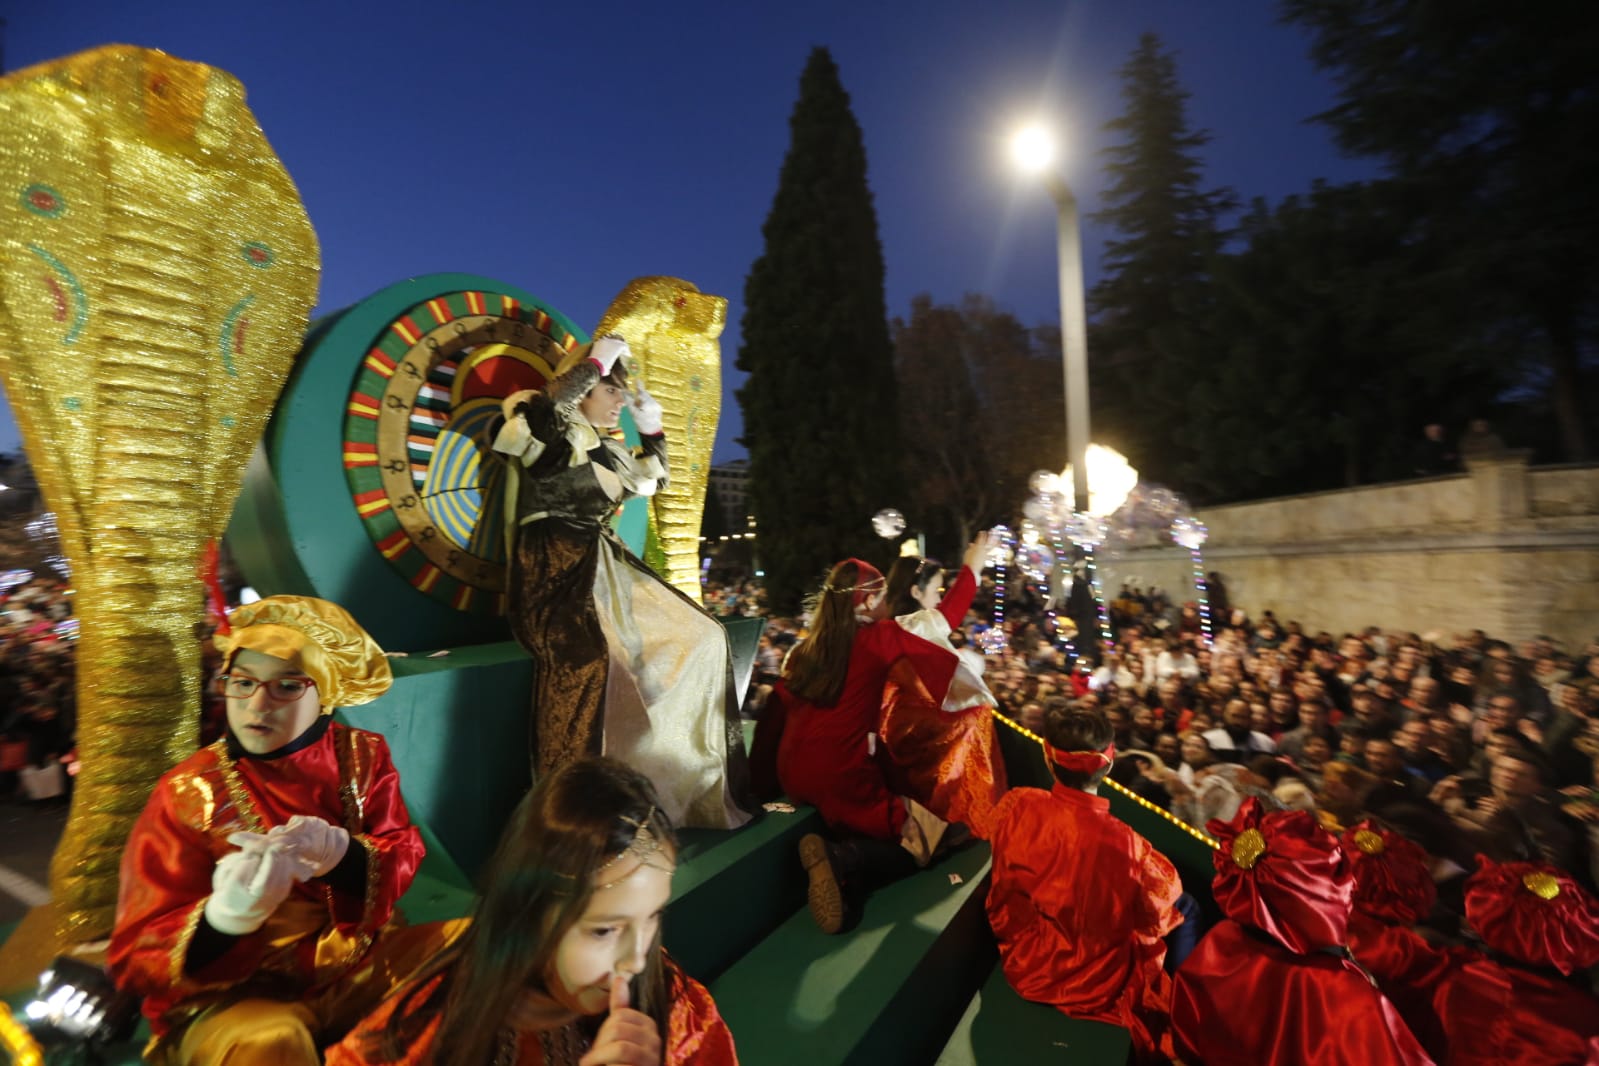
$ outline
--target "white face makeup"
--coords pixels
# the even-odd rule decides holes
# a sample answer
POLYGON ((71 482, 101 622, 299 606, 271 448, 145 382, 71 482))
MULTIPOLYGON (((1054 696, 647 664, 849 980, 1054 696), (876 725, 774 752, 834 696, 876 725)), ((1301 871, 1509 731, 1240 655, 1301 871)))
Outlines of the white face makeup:
POLYGON ((321 710, 317 688, 310 686, 296 699, 289 701, 274 699, 268 683, 280 678, 306 678, 298 662, 290 662, 250 649, 241 649, 234 655, 229 675, 261 682, 249 698, 226 697, 228 725, 245 751, 254 754, 268 754, 294 741, 318 720, 321 710))
POLYGON ((662 860, 676 861, 667 848, 642 862, 630 853, 601 871, 606 886, 596 890, 582 916, 566 933, 558 944, 547 980, 548 991, 560 1004, 582 1015, 593 1016, 607 1011, 611 981, 615 974, 629 979, 644 969, 648 952, 658 935, 662 912, 671 894, 672 871, 662 860))

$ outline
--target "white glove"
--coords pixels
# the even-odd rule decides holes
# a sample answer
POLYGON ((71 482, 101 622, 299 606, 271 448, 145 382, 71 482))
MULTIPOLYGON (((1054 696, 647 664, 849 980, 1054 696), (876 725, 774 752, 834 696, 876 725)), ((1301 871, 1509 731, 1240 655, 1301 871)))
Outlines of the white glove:
POLYGON ((598 365, 602 376, 610 374, 619 358, 631 358, 631 353, 626 341, 618 335, 609 334, 594 340, 588 357, 598 365))
POLYGON ((228 853, 218 862, 213 872, 213 890, 205 905, 204 918, 212 927, 225 934, 240 936, 257 931, 287 896, 294 881, 293 862, 272 847, 228 853))
POLYGON ((661 404, 639 383, 635 395, 630 402, 634 421, 639 434, 652 435, 663 432, 663 410, 661 404))
POLYGON ((350 836, 347 830, 315 816, 295 815, 284 825, 272 828, 267 835, 268 841, 289 851, 312 872, 311 877, 325 876, 344 858, 349 846, 350 836))

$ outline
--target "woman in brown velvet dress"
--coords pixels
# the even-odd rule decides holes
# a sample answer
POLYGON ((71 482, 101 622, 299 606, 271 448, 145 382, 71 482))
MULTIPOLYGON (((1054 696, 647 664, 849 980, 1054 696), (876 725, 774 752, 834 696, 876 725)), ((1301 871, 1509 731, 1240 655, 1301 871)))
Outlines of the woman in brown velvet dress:
POLYGON ((640 384, 629 397, 626 342, 608 335, 566 357, 543 392, 519 392, 505 399, 506 422, 493 446, 511 462, 506 515, 512 523, 509 614, 514 635, 534 659, 532 747, 535 779, 582 757, 604 754, 628 763, 650 778, 674 824, 729 829, 749 820, 748 775, 726 631, 710 614, 661 579, 623 545, 609 524, 618 507, 630 497, 652 495, 667 479, 660 406, 640 384), (614 433, 624 405, 631 406, 643 447, 637 455, 614 433))

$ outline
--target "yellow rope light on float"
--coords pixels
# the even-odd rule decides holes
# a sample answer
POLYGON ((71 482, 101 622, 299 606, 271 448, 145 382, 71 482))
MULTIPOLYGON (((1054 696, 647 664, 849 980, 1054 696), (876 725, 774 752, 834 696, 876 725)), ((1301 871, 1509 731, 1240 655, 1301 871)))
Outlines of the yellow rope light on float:
MULTIPOLYGON (((1220 842, 1203 831, 1174 816, 1168 811, 1135 794, 1117 782, 1107 778, 1102 782, 1136 804, 1162 818, 1212 849, 1220 849, 1220 842)), ((990 713, 995 719, 1038 744, 1047 766, 1049 762, 1045 749, 1047 745, 1043 738, 1001 714, 996 709, 990 708, 990 713)))
POLYGON ((8 1007, 0 1003, 0 1045, 8 1053, 12 1066, 44 1066, 44 1059, 42 1051, 30 1033, 16 1021, 8 1007))

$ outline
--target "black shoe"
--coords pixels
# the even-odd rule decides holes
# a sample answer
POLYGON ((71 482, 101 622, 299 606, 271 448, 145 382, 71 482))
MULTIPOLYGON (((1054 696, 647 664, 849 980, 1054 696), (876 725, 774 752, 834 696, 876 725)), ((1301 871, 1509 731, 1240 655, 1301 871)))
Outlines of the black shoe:
POLYGON ((809 878, 808 898, 811 914, 819 929, 824 933, 835 934, 844 930, 847 917, 847 907, 842 876, 836 865, 832 846, 819 834, 808 834, 799 841, 800 858, 809 878))

